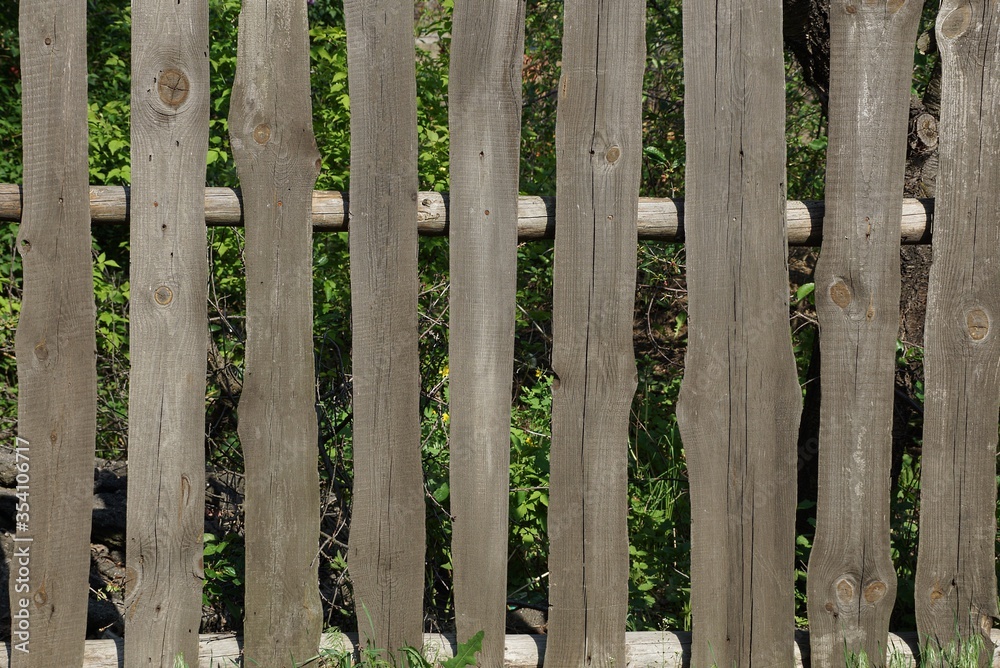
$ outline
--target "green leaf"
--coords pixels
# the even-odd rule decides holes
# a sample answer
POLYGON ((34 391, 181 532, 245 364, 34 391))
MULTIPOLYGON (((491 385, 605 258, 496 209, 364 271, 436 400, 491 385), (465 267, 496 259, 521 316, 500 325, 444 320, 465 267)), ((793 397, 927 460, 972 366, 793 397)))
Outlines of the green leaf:
POLYGON ((443 668, 460 668, 466 666, 476 666, 476 660, 475 655, 482 650, 482 643, 484 636, 484 631, 481 630, 464 643, 459 644, 455 656, 446 660, 442 664, 443 668))
POLYGON ((823 150, 827 148, 828 143, 828 139, 825 135, 809 142, 807 145, 810 149, 817 151, 823 150))
POLYGON ((675 336, 679 336, 682 329, 686 323, 687 319, 687 312, 682 311, 675 317, 675 323, 674 332, 675 336))
POLYGON ((668 160, 666 155, 662 150, 655 146, 645 146, 642 152, 655 163, 658 164, 667 164, 668 160))

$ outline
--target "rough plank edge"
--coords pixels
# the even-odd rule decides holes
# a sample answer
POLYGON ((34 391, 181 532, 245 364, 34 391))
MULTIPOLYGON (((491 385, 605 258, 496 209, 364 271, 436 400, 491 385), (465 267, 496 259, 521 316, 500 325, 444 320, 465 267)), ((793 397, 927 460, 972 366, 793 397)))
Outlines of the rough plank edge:
MULTIPOLYGON (((664 198, 639 198, 639 239, 683 242, 683 201, 664 198)), ((789 244, 795 246, 819 246, 822 239, 822 224, 825 208, 822 201, 788 201, 787 208, 789 244)), ((520 196, 519 203, 518 236, 520 241, 554 238, 555 222, 555 198, 520 196)), ((901 241, 905 244, 930 244, 933 222, 934 199, 903 199, 901 241)), ((128 222, 127 211, 128 192, 123 186, 91 186, 91 214, 94 224, 122 224, 128 222)), ((229 188, 206 188, 206 219, 209 226, 242 226, 242 199, 239 191, 229 188)), ((345 206, 346 194, 333 191, 314 191, 312 218, 315 231, 347 232, 345 206)), ((418 230, 421 235, 442 236, 447 234, 447 194, 421 191, 418 198, 418 230)), ((20 185, 0 184, 0 220, 19 221, 21 213, 20 185)))
MULTIPOLYGON (((662 632, 630 632, 626 634, 627 652, 627 667, 632 668, 689 668, 691 633, 662 632)), ((231 668, 238 665, 243 640, 232 634, 202 634, 200 638, 200 668, 231 668)), ((540 668, 545 651, 546 635, 507 635, 505 639, 505 667, 510 668, 540 668)), ((87 640, 84 668, 119 668, 123 666, 124 640, 87 640)), ((427 657, 443 661, 455 654, 455 638, 453 634, 424 634, 424 652, 427 657)), ((899 651, 905 657, 907 666, 914 666, 914 654, 917 649, 917 635, 914 631, 889 635, 890 652, 899 651)), ((326 633, 323 637, 321 648, 357 651, 357 634, 326 633)), ((808 656, 808 631, 796 631, 795 636, 795 667, 803 667, 803 652, 808 656)), ((992 668, 1000 668, 1000 629, 994 629, 990 635, 997 646, 991 664, 992 668)), ((10 644, 5 642, 0 657, 0 668, 9 668, 10 644)))

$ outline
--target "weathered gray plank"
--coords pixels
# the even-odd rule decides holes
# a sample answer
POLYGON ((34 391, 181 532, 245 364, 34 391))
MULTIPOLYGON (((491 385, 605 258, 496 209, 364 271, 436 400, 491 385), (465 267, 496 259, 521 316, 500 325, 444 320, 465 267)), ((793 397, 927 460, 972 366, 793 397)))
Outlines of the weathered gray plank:
POLYGON ((693 666, 792 666, 794 523, 796 485, 795 444, 801 400, 788 325, 785 207, 784 78, 781 37, 782 6, 777 0, 727 1, 716 3, 684 3, 685 122, 687 142, 686 257, 689 298, 689 342, 677 415, 690 474, 692 509, 692 572, 693 666))
POLYGON ((307 5, 300 0, 270 0, 244 3, 240 12, 238 56, 229 123, 234 156, 243 189, 246 226, 247 341, 243 391, 239 403, 239 435, 245 458, 246 568, 244 665, 292 668, 317 655, 322 626, 322 614, 318 584, 319 494, 312 330, 312 227, 309 223, 313 188, 321 164, 312 128, 307 5))
POLYGON ((132 133, 131 256, 128 521, 125 665, 173 667, 179 657, 191 663, 197 660, 203 574, 202 539, 204 516, 204 407, 207 343, 207 267, 204 202, 209 100, 208 15, 206 0, 177 1, 132 0, 132 133))
POLYGON ((557 127, 557 196, 563 204, 557 212, 553 298, 553 428, 548 526, 550 546, 548 666, 625 666, 625 625, 628 602, 627 471, 628 417, 636 382, 632 330, 635 288, 638 192, 641 163, 641 90, 645 51, 644 0, 623 0, 612 3, 596 0, 567 0, 565 7, 562 74, 559 87, 557 127))
POLYGON ((18 379, 18 480, 17 534, 11 569, 10 587, 13 640, 12 665, 17 667, 82 666, 86 628, 96 414, 95 321, 88 194, 87 127, 86 5, 85 1, 22 0, 19 7, 24 145, 24 211, 16 245, 23 259, 23 299, 15 341, 18 379))
POLYGON ((915 599, 919 634, 942 647, 978 634, 985 641, 979 665, 990 666, 994 648, 989 636, 997 611, 997 583, 995 570, 997 418, 1000 407, 1000 340, 993 329, 1000 310, 1000 199, 1000 7, 994 2, 944 2, 936 24, 943 69, 938 203, 925 335, 925 389, 926 405, 922 462, 919 546, 915 599))
POLYGON ((450 487, 453 530, 452 553, 457 632, 462 642, 481 630, 486 633, 477 665, 487 668, 502 668, 504 662, 509 488, 510 416, 514 345, 521 96, 521 70, 523 62, 524 0, 457 0, 454 7, 449 93, 449 110, 451 138, 449 395, 450 399, 450 487))
POLYGON ((844 666, 845 656, 865 651, 874 665, 883 665, 890 614, 895 600, 896 577, 889 551, 889 485, 896 334, 899 321, 899 230, 913 47, 922 3, 916 0, 881 0, 874 2, 837 1, 831 4, 831 64, 830 121, 823 248, 816 271, 816 303, 820 323, 823 361, 817 528, 809 565, 808 602, 814 667, 844 666))
POLYGON ((351 181, 350 242, 353 339, 354 488, 348 564, 353 585, 359 629, 367 646, 390 652, 421 643, 425 527, 419 430, 419 370, 417 348, 417 233, 413 223, 417 214, 417 153, 415 64, 413 40, 413 5, 402 0, 345 0, 351 104, 351 181))

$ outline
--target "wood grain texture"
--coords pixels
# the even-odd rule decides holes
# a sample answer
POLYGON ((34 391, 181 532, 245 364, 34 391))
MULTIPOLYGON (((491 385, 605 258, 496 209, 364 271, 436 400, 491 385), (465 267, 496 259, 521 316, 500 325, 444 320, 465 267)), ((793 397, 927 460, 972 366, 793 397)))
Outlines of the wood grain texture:
POLYGON ((421 643, 425 532, 425 516, 420 449, 419 401, 420 389, 417 342, 417 232, 413 223, 417 215, 417 155, 415 57, 413 42, 413 4, 399 0, 345 0, 351 108, 351 200, 349 244, 351 257, 354 473, 353 506, 348 560, 360 632, 367 647, 392 652, 421 643))
POLYGON ((23 261, 23 293, 15 343, 18 383, 18 472, 26 478, 18 480, 17 533, 11 564, 10 591, 14 648, 11 664, 18 667, 82 666, 86 631, 96 417, 95 315, 88 198, 86 24, 86 1, 24 0, 19 4, 24 146, 24 211, 16 242, 23 261))
POLYGON ((178 657, 193 663, 197 656, 202 597, 205 469, 204 428, 207 346, 207 266, 204 204, 209 102, 208 13, 207 0, 132 0, 132 132, 130 351, 126 614, 125 665, 173 667, 178 657))
POLYGON ((514 347, 522 67, 525 0, 458 0, 454 5, 449 92, 451 146, 449 395, 450 399, 450 508, 453 519, 452 555, 457 632, 461 642, 484 630, 483 649, 476 664, 484 668, 502 668, 504 659, 509 489, 510 418, 514 347))
POLYGON ((641 166, 641 90, 645 51, 644 1, 568 0, 565 5, 562 72, 559 89, 556 135, 557 159, 557 195, 563 205, 557 212, 553 296, 553 412, 548 530, 550 541, 549 571, 548 666, 625 666, 625 625, 628 603, 627 464, 629 410, 636 385, 632 330, 636 270, 638 189, 641 166))
MULTIPOLYGON (((630 668, 691 668, 691 633, 664 631, 660 632, 630 632, 626 634, 626 665, 630 668)), ((518 634, 505 636, 504 668, 541 668, 546 654, 547 637, 543 635, 518 634)), ((201 636, 199 668, 232 668, 242 656, 243 639, 231 634, 206 634, 201 636)), ((121 658, 123 640, 92 640, 86 642, 85 668, 124 668, 121 658)), ((428 634, 423 635, 423 654, 435 667, 454 655, 458 646, 454 634, 428 634)), ((889 652, 898 655, 902 666, 913 667, 918 652, 917 633, 889 634, 889 652)), ((356 634, 344 634, 330 632, 323 635, 320 648, 338 651, 356 651, 363 649, 356 634)), ((796 668, 808 666, 809 654, 808 632, 796 631, 792 650, 795 660, 788 666, 796 668)), ((9 644, 0 642, 0 668, 8 668, 7 657, 9 644)), ((993 654, 991 668, 1000 668, 1000 649, 993 654)), ((994 630, 992 636, 995 645, 1000 640, 1000 631, 994 630)))
POLYGON ((693 665, 699 666, 792 666, 794 525, 796 485, 795 446, 801 401, 788 324, 788 286, 785 207, 784 77, 781 36, 782 7, 778 0, 726 0, 713 3, 684 4, 685 116, 687 155, 686 245, 689 295, 689 342, 677 414, 690 474, 692 510, 692 565, 693 665))
POLYGON ((846 655, 865 651, 874 666, 884 665, 889 620, 896 594, 896 577, 890 554, 889 487, 896 337, 899 325, 899 231, 913 48, 922 3, 911 0, 864 2, 837 0, 831 4, 831 79, 829 144, 827 160, 827 205, 822 252, 816 270, 816 298, 823 359, 817 524, 807 583, 813 665, 822 668, 844 665, 846 655))
POLYGON ((937 23, 937 37, 943 65, 938 214, 928 292, 927 326, 925 332, 925 414, 921 480, 921 510, 915 596, 918 630, 930 642, 946 648, 959 635, 965 640, 977 635, 985 641, 979 665, 989 666, 995 649, 989 635, 997 615, 996 540, 996 498, 997 417, 1000 410, 1000 341, 995 330, 1000 310, 1000 202, 1000 6, 995 2, 951 2, 944 2, 937 23))
POLYGON ((309 221, 313 189, 321 162, 312 127, 307 5, 300 0, 245 1, 240 13, 238 55, 229 122, 233 151, 244 194, 246 236, 247 334, 244 383, 239 405, 239 434, 245 458, 246 568, 245 665, 285 668, 301 665, 317 654, 323 624, 318 581, 320 512, 313 342, 312 227, 309 221))
MULTIPOLYGON (((640 240, 684 241, 684 199, 641 198, 638 209, 638 235, 640 240)), ((820 246, 825 206, 823 201, 788 201, 785 215, 789 246, 820 246)), ((518 241, 554 238, 555 224, 555 197, 519 196, 518 201, 518 241)), ((902 203, 901 244, 930 244, 935 200, 907 198, 902 203)), ((347 232, 348 203, 345 194, 333 191, 314 191, 311 221, 315 231, 347 232)), ((449 195, 436 192, 419 192, 416 226, 420 235, 444 236, 449 234, 449 195)), ((239 226, 243 224, 242 197, 238 190, 227 188, 206 188, 206 219, 209 226, 239 226)), ((93 223, 110 224, 127 222, 126 189, 119 186, 91 186, 91 215, 93 223)), ((21 211, 19 186, 0 184, 0 220, 19 220, 21 211)))

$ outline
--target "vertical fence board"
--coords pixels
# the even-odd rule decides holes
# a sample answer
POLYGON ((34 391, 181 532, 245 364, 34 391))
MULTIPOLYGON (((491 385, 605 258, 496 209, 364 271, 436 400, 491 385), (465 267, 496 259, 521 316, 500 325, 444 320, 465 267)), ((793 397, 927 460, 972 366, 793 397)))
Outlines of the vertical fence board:
POLYGON ((126 626, 125 665, 173 667, 178 656, 190 664, 197 661, 201 607, 205 472, 204 422, 207 345, 207 267, 204 201, 209 105, 208 9, 206 0, 132 0, 132 137, 130 354, 126 626))
POLYGON ((636 263, 638 193, 641 164, 641 89, 645 50, 644 1, 628 0, 612 3, 597 0, 569 0, 565 7, 562 74, 559 86, 557 129, 557 235, 555 248, 553 332, 553 429, 548 530, 550 538, 550 603, 547 666, 625 666, 625 627, 628 599, 627 472, 628 418, 636 381, 632 334, 636 263))
POLYGON ((233 89, 230 122, 233 150, 242 186, 246 232, 247 338, 244 383, 239 408, 239 434, 245 457, 246 491, 246 602, 244 664, 279 667, 298 666, 317 654, 323 620, 318 585, 319 493, 312 326, 312 190, 321 164, 312 128, 307 7, 301 0, 271 0, 245 3, 240 12, 237 71, 233 89))
POLYGON ((795 442, 801 402, 788 324, 788 287, 785 209, 784 75, 781 38, 782 7, 776 0, 759 0, 750 4, 729 0, 717 3, 684 3, 685 121, 687 143, 686 260, 689 295, 689 341, 678 412, 691 483, 692 513, 692 566, 693 666, 792 665, 795 478, 795 442))
POLYGON ((422 640, 422 600, 425 541, 425 521, 420 450, 417 306, 417 179, 416 89, 412 4, 398 0, 345 0, 351 110, 350 246, 353 337, 354 487, 348 559, 362 644, 391 653, 407 645, 419 647, 422 640))
POLYGON ((922 3, 909 0, 862 2, 839 0, 831 4, 831 70, 830 121, 823 248, 816 271, 816 301, 821 330, 822 381, 817 528, 809 565, 808 600, 813 664, 821 668, 844 665, 845 656, 865 651, 875 666, 885 662, 889 619, 895 598, 896 578, 890 554, 888 511, 895 348, 899 319, 899 254, 902 188, 913 48, 922 3))
POLYGON ((514 346, 518 189, 524 20, 525 0, 459 0, 455 3, 449 88, 449 110, 451 134, 450 255, 451 269, 449 359, 451 512, 454 518, 452 551, 457 630, 460 643, 481 630, 486 632, 479 666, 500 668, 504 665, 511 392, 514 346))
POLYGON ((19 9, 24 131, 24 210, 16 245, 23 258, 23 299, 15 342, 18 377, 18 471, 28 479, 19 479, 16 515, 17 533, 10 580, 14 666, 82 666, 87 610, 96 413, 95 318, 91 250, 87 151, 86 3, 82 1, 22 0, 19 9), (17 576, 20 565, 29 569, 27 578, 17 576))
POLYGON ((960 634, 964 640, 979 634, 985 642, 979 665, 990 665, 993 652, 990 630, 997 613, 997 583, 995 570, 997 417, 1000 406, 1000 342, 993 328, 1000 313, 1000 208, 997 197, 1000 186, 1000 5, 978 1, 943 3, 937 25, 938 42, 942 56, 941 171, 938 182, 932 268, 930 276, 925 344, 925 381, 926 407, 921 476, 921 509, 915 601, 920 637, 946 648, 960 634))

